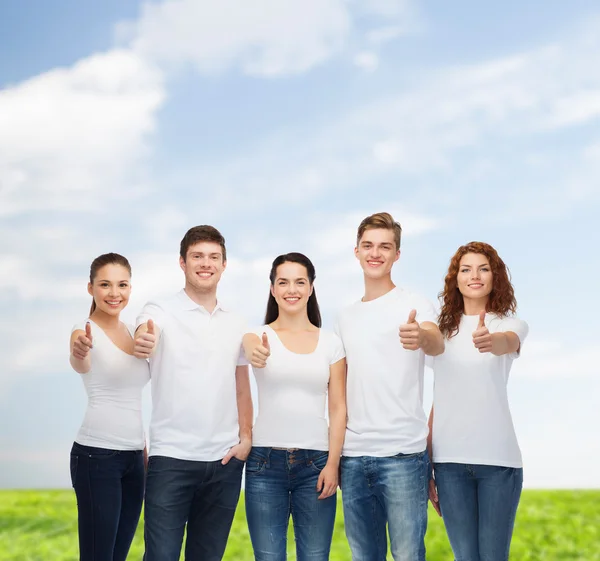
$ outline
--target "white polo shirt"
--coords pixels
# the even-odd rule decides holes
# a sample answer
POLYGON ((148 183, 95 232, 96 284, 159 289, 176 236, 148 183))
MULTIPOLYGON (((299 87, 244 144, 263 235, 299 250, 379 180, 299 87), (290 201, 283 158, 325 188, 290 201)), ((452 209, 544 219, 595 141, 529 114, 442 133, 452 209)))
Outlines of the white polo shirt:
POLYGON ((420 452, 425 449, 428 432, 427 420, 423 407, 424 352, 420 350, 414 351, 404 349, 399 338, 399 327, 407 321, 411 309, 417 309, 416 319, 419 323, 427 321, 435 323, 436 317, 434 307, 426 298, 407 290, 397 287, 377 299, 365 302, 359 301, 342 311, 337 320, 336 331, 343 343, 348 367, 347 378, 347 428, 343 451, 344 456, 368 456, 383 457, 420 452))
POLYGON ((183 289, 173 297, 147 302, 137 319, 137 326, 152 319, 160 330, 160 339, 150 362, 150 369, 153 407, 150 428, 150 454, 197 461, 214 461, 222 458, 232 446, 239 442, 239 435, 235 375, 236 366, 248 364, 241 352, 242 337, 248 330, 243 318, 227 310, 218 302, 212 314, 189 298, 183 289))

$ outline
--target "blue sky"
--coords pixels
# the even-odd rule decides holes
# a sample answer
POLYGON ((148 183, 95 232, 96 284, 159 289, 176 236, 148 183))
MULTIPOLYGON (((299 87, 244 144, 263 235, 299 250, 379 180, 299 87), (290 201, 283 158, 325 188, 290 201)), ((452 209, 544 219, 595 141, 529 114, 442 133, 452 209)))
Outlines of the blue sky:
MULTIPOLYGON (((67 365, 70 326, 84 318, 89 307, 85 276, 92 258, 109 250, 125 254, 132 262, 134 294, 124 318, 132 320, 147 298, 180 289, 183 279, 177 264, 178 243, 188 227, 206 222, 217 226, 227 238, 229 262, 219 296, 258 324, 267 300, 269 264, 278 253, 303 250, 316 263, 318 292, 326 325, 331 325, 337 309, 362 296, 361 272, 352 254, 356 226, 366 214, 390 210, 404 227, 402 254, 393 278, 435 300, 449 260, 458 246, 474 239, 494 244, 511 269, 521 316, 530 324, 530 336, 512 372, 509 393, 525 464, 526 487, 598 487, 594 469, 600 459, 598 424, 597 280, 600 267, 594 248, 600 199, 600 12, 592 1, 501 3, 388 0, 223 1, 117 2, 84 5, 74 0, 50 3, 29 0, 0 4, 0 444, 0 487, 68 487, 68 452, 86 406, 82 383, 67 365)), ((431 376, 427 373, 426 407, 431 399, 431 376)))

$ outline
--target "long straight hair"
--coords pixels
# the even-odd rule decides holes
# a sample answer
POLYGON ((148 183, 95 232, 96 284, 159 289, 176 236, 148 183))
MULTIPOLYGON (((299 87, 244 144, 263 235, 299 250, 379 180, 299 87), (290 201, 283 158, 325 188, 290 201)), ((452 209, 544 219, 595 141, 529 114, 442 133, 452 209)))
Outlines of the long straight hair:
MULTIPOLYGON (((103 254, 94 259, 90 267, 90 282, 92 285, 99 271, 102 267, 111 264, 120 265, 127 269, 131 277, 131 267, 127 259, 122 255, 115 253, 106 253, 108 254, 103 254)), ((93 298, 89 315, 90 316, 92 315, 96 308, 95 300, 93 298)))
MULTIPOLYGON (((310 285, 313 286, 316 277, 315 273, 315 269, 309 258, 302 254, 297 252, 279 255, 273 262, 269 277, 272 286, 274 286, 278 267, 287 262, 296 263, 305 267, 310 285)), ((307 313, 309 321, 316 327, 320 328, 322 324, 321 315, 314 286, 307 303, 307 313)), ((270 290, 265 316, 264 323, 269 324, 275 321, 279 315, 279 307, 270 290)))

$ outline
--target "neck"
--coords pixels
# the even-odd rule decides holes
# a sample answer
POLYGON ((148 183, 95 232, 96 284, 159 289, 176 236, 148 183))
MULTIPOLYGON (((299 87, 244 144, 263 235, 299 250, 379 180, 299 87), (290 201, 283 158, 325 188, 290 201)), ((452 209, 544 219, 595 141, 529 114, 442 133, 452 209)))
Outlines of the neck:
POLYGON ((119 326, 120 320, 120 315, 109 315, 97 308, 90 316, 93 321, 103 329, 113 329, 119 326))
POLYGON ((481 312, 486 310, 486 305, 488 301, 488 297, 476 299, 466 298, 463 297, 464 314, 470 316, 479 315, 481 312))
POLYGON ((391 274, 379 279, 373 279, 364 275, 365 291, 362 301, 365 302, 376 299, 386 294, 396 287, 391 279, 391 274))
POLYGON ((307 313, 288 314, 284 313, 279 313, 278 317, 271 325, 272 328, 285 330, 294 332, 311 330, 316 327, 309 321, 307 313))
POLYGON ((199 291, 190 285, 186 283, 185 292, 191 300, 200 305, 204 307, 209 313, 213 312, 215 308, 217 303, 216 292, 216 286, 215 288, 205 292, 199 291))

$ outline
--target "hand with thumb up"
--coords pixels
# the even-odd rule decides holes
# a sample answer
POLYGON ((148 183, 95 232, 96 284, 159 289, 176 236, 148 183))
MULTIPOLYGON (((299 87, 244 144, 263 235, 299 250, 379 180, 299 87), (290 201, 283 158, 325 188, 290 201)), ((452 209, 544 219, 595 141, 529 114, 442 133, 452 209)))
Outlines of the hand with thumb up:
POLYGON ((405 350, 417 350, 421 348, 423 344, 423 331, 416 319, 417 310, 412 309, 409 315, 406 323, 401 325, 399 329, 400 342, 405 350))
POLYGON ((270 345, 268 339, 267 334, 263 332, 262 336, 259 342, 252 350, 250 357, 248 357, 251 365, 255 368, 265 368, 267 359, 270 355, 270 345))
POLYGON ((91 330, 91 326, 88 321, 85 326, 85 333, 79 334, 73 343, 73 347, 72 352, 74 358, 81 360, 83 360, 87 357, 90 350, 93 346, 93 339, 91 330))
POLYGON ((150 357, 156 345, 156 336, 154 323, 152 319, 149 319, 146 324, 146 330, 143 329, 143 325, 139 327, 134 340, 134 356, 138 358, 145 359, 150 357))
POLYGON ((480 353, 486 353, 492 351, 492 340, 491 335, 489 331, 485 325, 485 318, 486 312, 482 311, 479 315, 479 320, 478 325, 476 329, 472 334, 474 346, 478 349, 480 353))

